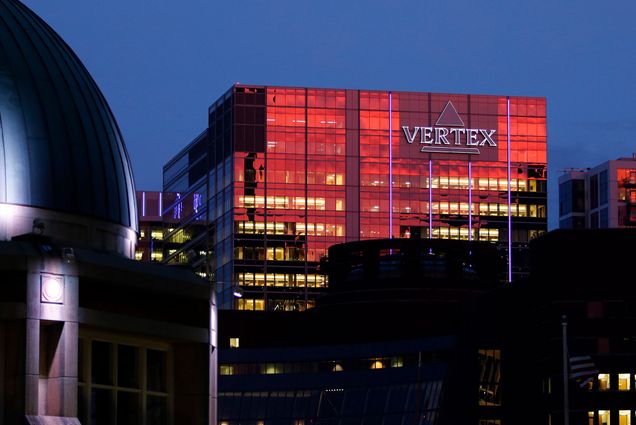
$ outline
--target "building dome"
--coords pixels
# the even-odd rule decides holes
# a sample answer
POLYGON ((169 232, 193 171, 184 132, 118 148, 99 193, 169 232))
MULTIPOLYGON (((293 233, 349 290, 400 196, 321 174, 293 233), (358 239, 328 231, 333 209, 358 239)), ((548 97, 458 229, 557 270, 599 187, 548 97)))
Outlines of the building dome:
POLYGON ((92 78, 76 55, 54 30, 28 8, 16 0, 0 0, 0 148, 0 203, 35 207, 103 220, 137 230, 137 220, 133 178, 129 158, 116 122, 106 101, 92 78))

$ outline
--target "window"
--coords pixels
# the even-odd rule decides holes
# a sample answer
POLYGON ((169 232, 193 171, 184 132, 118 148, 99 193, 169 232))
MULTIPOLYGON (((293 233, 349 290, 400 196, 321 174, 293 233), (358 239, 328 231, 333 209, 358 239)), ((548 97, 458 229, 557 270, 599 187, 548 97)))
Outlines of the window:
POLYGON ((230 348, 239 348, 239 338, 237 337, 233 338, 230 338, 230 343, 229 341, 230 348))
POLYGON ((222 375, 233 375, 234 373, 234 366, 232 365, 220 365, 219 368, 219 374, 222 375))
POLYGON ((598 207, 599 193, 599 180, 598 175, 592 175, 590 178, 590 209, 594 209, 598 207))
POLYGON ((83 424, 95 425, 105 423, 130 424, 144 423, 149 424, 169 424, 169 405, 170 399, 168 383, 169 351, 166 345, 144 345, 128 343, 82 337, 79 342, 79 368, 78 401, 79 418, 83 424))
POLYGON ((492 406, 499 406, 501 403, 501 395, 499 390, 501 378, 501 350, 491 349, 483 349, 479 351, 478 356, 480 363, 479 398, 479 405, 492 406))
POLYGON ((600 410, 598 411, 599 425, 610 425, 610 411, 606 410, 600 410))
POLYGON ((599 188, 600 206, 604 205, 608 203, 608 170, 603 170, 599 175, 599 188))
POLYGON ((599 373, 598 376, 598 389, 601 391, 606 391, 610 389, 610 375, 606 373, 599 373))
POLYGON ((377 359, 372 359, 371 364, 371 369, 383 369, 385 366, 383 362, 381 360, 377 359))
POLYGON ((403 357, 399 356, 394 356, 396 357, 391 357, 391 367, 395 368, 396 367, 403 367, 404 365, 403 357))
POLYGON ((631 420, 632 412, 629 410, 619 410, 619 425, 631 425, 631 420))
POLYGON ((590 228, 594 229, 599 228, 599 213, 598 211, 590 214, 590 228))
POLYGON ((631 389, 631 385, 630 374, 628 373, 619 373, 618 376, 618 389, 621 391, 628 391, 631 389))

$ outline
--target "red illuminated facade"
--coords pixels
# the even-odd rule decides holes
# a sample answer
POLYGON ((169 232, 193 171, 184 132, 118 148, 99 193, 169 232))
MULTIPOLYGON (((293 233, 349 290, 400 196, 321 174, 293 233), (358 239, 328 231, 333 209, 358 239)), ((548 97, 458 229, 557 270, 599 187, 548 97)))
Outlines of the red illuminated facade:
POLYGON ((164 201, 164 219, 175 223, 166 234, 164 261, 197 263, 200 273, 209 273, 218 286, 220 304, 227 308, 301 310, 313 306, 313 300, 327 284, 319 266, 329 247, 335 243, 376 238, 434 238, 491 241, 500 245, 502 254, 510 259, 507 279, 524 270, 516 251, 547 229, 546 192, 546 103, 544 98, 235 85, 209 108, 209 128, 164 166, 164 201), (239 286, 244 296, 235 300, 230 294, 239 286))

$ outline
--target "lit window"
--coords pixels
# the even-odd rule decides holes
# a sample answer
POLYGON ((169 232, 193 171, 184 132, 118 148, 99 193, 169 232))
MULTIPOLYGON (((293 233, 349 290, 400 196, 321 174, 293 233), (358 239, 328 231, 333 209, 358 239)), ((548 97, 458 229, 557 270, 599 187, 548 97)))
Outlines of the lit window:
POLYGON ((283 373, 283 364, 277 363, 268 363, 266 364, 262 364, 261 367, 261 373, 264 374, 279 374, 283 373))
POLYGON ((233 338, 230 338, 230 348, 239 348, 239 338, 237 337, 233 338))
POLYGON ((631 411, 629 410, 619 410, 619 425, 631 425, 631 411))
POLYGON ((233 375, 234 373, 234 366, 232 365, 220 365, 219 370, 219 374, 222 375, 233 375))
POLYGON ((618 376, 618 389, 621 391, 628 391, 631 389, 631 385, 630 374, 628 373, 619 373, 618 376))
POLYGON ((594 411, 588 411, 588 425, 596 425, 595 420, 595 418, 594 411))
POLYGON ((403 359, 401 356, 397 356, 395 357, 391 357, 391 366, 392 368, 403 367, 403 359))
POLYGON ((334 372, 339 372, 343 371, 343 368, 341 364, 336 362, 337 363, 334 363, 332 370, 334 372))
POLYGON ((610 411, 606 410, 600 410, 598 411, 599 425, 610 425, 610 411))
POLYGON ((602 373, 598 374, 598 389, 601 391, 605 391, 610 389, 610 375, 606 373, 602 373))
POLYGON ((371 369, 382 369, 385 367, 382 361, 378 359, 373 359, 371 365, 371 369))

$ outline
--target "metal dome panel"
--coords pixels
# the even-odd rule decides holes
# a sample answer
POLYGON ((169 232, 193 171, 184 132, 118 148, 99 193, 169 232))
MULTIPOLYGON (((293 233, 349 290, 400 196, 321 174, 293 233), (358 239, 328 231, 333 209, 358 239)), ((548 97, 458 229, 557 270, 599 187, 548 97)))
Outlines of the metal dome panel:
POLYGON ((17 0, 0 0, 0 202, 44 208, 101 219, 137 229, 137 219, 133 177, 129 157, 115 119, 106 101, 91 76, 69 46, 41 19, 17 0))

